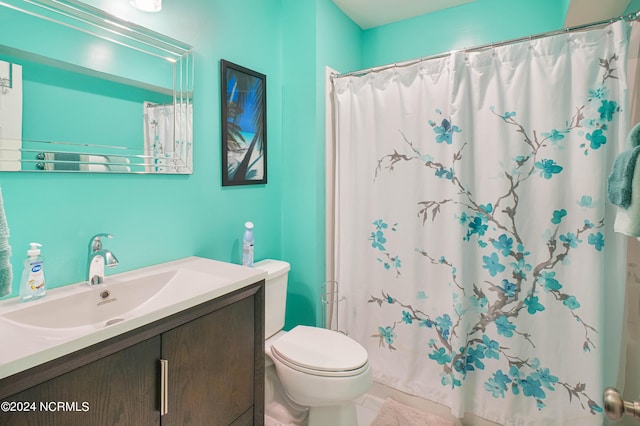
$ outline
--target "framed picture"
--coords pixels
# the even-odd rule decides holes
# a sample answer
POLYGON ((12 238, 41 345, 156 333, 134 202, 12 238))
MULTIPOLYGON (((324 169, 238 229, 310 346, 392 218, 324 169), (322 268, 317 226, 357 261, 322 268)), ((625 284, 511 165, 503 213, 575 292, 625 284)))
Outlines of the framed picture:
POLYGON ((266 76, 262 74, 221 59, 221 104, 222 126, 222 186, 258 184, 267 184, 266 97, 266 76))

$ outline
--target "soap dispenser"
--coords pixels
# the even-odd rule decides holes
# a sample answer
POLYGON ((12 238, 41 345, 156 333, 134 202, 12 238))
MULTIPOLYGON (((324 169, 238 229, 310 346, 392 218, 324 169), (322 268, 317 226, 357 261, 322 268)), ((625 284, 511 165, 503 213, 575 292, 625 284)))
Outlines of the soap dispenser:
POLYGON ((249 221, 245 223, 245 231, 243 237, 242 265, 245 266, 253 267, 254 259, 254 239, 253 230, 254 224, 249 221))
POLYGON ((37 243, 30 243, 31 249, 27 251, 27 256, 24 260, 23 270, 20 285, 20 301, 27 301, 39 298, 46 295, 46 290, 43 260, 40 254, 40 250, 41 244, 37 243))

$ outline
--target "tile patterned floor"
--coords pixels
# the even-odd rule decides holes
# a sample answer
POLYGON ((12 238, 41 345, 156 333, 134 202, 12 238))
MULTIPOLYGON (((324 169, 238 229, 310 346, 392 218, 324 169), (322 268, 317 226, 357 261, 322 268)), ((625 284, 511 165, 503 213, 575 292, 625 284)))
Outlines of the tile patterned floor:
MULTIPOLYGON (((377 415, 384 401, 383 399, 367 394, 366 394, 356 400, 356 411, 358 422, 358 426, 370 426, 377 415)), ((293 426, 283 424, 272 418, 265 416, 265 426, 293 426)))
POLYGON ((358 426, 370 426, 373 421, 377 415, 381 407, 385 400, 368 394, 366 394, 356 400, 356 407, 358 422, 358 426))

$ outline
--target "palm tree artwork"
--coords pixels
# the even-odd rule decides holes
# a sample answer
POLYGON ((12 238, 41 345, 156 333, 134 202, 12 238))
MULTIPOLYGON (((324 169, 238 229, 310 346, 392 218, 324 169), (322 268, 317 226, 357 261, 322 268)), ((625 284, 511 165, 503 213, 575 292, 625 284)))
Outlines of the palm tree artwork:
POLYGON ((237 185, 257 183, 266 183, 266 77, 261 74, 223 60, 222 65, 222 92, 223 100, 222 104, 223 126, 223 154, 225 169, 223 169, 223 185, 237 185))

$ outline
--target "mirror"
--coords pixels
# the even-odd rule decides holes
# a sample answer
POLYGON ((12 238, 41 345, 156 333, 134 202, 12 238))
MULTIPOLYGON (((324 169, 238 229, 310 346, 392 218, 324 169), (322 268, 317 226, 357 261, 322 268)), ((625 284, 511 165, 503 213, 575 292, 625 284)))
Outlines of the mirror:
POLYGON ((191 46, 145 28, 117 18, 77 0, 2 0, 0 7, 0 171, 88 172, 186 174, 192 173, 192 135, 194 58, 191 46))

